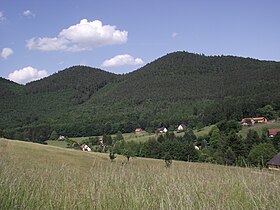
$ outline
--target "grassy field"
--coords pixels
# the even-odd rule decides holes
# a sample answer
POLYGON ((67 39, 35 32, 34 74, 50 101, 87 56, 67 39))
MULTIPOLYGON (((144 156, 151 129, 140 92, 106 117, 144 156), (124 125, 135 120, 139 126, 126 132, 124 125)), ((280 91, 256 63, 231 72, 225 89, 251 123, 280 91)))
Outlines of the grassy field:
POLYGON ((46 144, 53 146, 65 148, 67 148, 67 142, 63 141, 53 140, 49 140, 45 142, 48 143, 46 144))
POLYGON ((88 153, 51 146, 38 144, 0 139, 0 209, 130 209, 241 209, 279 209, 280 203, 279 197, 280 189, 280 173, 266 170, 261 171, 256 169, 220 166, 211 164, 193 163, 174 161, 170 168, 166 168, 163 160, 158 160, 139 158, 132 159, 130 162, 126 162, 124 157, 118 156, 115 161, 111 162, 106 154, 88 153))
POLYGON ((245 138, 249 130, 249 129, 256 130, 260 137, 262 134, 263 129, 268 128, 266 129, 280 128, 280 122, 278 121, 279 122, 269 123, 258 123, 253 126, 243 126, 241 131, 239 133, 241 136, 245 138))
MULTIPOLYGON (((139 134, 134 133, 125 133, 123 134, 124 140, 128 141, 143 142, 150 140, 148 139, 157 136, 154 134, 150 134, 147 132, 143 131, 143 132, 139 134)), ((194 134, 198 137, 208 135, 208 134, 213 126, 212 124, 211 126, 207 126, 199 130, 194 130, 194 134)), ((67 147, 67 143, 63 141, 56 141, 48 140, 47 143, 48 145, 61 147, 65 148, 67 147)), ((75 141, 80 143, 84 140, 86 140, 90 137, 77 137, 73 138, 69 138, 75 141)), ((176 136, 183 136, 184 134, 184 132, 178 133, 174 132, 176 136)), ((116 135, 111 135, 113 139, 116 135)))

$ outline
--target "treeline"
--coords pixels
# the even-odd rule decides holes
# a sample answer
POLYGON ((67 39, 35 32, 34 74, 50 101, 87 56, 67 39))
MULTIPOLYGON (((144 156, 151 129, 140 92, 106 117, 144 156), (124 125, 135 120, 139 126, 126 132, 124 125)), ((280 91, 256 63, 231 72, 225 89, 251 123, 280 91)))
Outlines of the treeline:
MULTIPOLYGON (((176 137, 173 132, 167 133, 158 137, 151 137, 148 141, 141 143, 137 143, 133 141, 125 141, 121 133, 119 131, 114 139, 109 135, 103 135, 101 144, 98 137, 91 137, 88 139, 81 142, 80 144, 86 144, 90 147, 97 152, 109 152, 126 156, 128 160, 132 157, 143 157, 160 159, 165 157, 167 155, 171 155, 173 159, 185 161, 198 161, 199 157, 199 153, 194 147, 194 145, 197 140, 195 136, 191 130, 186 132, 184 136, 180 137, 176 137)), ((71 147, 71 145, 68 146, 71 147)))

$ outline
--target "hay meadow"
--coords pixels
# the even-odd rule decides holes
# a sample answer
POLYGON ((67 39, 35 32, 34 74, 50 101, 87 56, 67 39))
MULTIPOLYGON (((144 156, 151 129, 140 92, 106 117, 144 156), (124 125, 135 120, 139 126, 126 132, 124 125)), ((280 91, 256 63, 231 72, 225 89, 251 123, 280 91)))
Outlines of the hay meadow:
POLYGON ((249 168, 230 167, 211 164, 174 161, 170 168, 166 168, 163 160, 135 158, 127 162, 125 158, 118 156, 112 163, 107 154, 89 153, 46 145, 0 139, 0 209, 123 209, 135 210, 140 209, 270 209, 280 209, 280 173, 275 171, 261 170, 249 168))

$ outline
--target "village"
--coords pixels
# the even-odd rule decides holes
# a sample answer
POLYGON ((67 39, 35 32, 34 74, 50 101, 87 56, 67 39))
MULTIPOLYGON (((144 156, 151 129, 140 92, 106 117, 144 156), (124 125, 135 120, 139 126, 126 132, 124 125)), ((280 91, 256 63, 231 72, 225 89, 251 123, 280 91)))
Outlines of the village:
MULTIPOLYGON (((94 151, 105 152, 111 150, 107 148, 113 148, 115 144, 118 140, 123 140, 126 142, 137 142, 141 143, 149 141, 149 139, 155 139, 159 140, 165 136, 175 135, 173 139, 176 137, 180 138, 184 136, 188 131, 189 133, 189 128, 184 124, 179 124, 174 131, 169 131, 167 127, 161 127, 156 129, 154 133, 149 133, 139 127, 134 129, 134 133, 124 134, 119 133, 115 135, 109 136, 110 140, 109 141, 104 139, 109 137, 105 135, 94 137, 87 137, 79 138, 75 138, 70 142, 78 148, 85 152, 90 152, 94 151), (95 144, 86 139, 91 139, 95 138, 95 144)), ((273 142, 274 137, 280 132, 280 123, 276 120, 268 120, 264 117, 254 117, 250 118, 244 118, 240 121, 241 129, 239 132, 240 134, 246 136, 241 132, 248 132, 250 130, 266 131, 266 136, 268 140, 273 142)), ((271 159, 265 164, 269 169, 273 169, 280 170, 280 152, 271 159)), ((199 140, 193 140, 193 148, 197 151, 201 150, 206 147, 211 147, 211 141, 207 137, 203 140, 205 144, 198 143, 199 140)), ((208 135, 212 132, 213 126, 210 126, 209 128, 204 128, 199 131, 195 130, 195 135, 200 138, 203 138, 203 135, 208 135), (208 130, 205 132, 206 129, 208 130)), ((60 141, 65 141, 67 137, 63 136, 59 136, 57 140, 60 141)))

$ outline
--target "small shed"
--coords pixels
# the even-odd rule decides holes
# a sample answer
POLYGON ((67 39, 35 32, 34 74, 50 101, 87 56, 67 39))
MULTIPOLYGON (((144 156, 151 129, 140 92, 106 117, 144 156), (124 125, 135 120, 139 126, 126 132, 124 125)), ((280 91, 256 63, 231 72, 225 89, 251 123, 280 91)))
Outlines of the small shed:
POLYGON ((269 169, 278 170, 280 170, 280 152, 275 156, 271 159, 271 160, 267 162, 267 165, 269 169))

